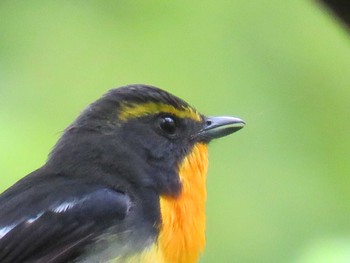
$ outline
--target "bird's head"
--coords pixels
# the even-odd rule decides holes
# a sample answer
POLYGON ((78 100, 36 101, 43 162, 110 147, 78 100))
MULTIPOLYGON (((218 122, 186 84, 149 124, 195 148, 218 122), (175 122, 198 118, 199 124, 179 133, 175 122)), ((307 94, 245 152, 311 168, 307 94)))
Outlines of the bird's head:
POLYGON ((76 120, 66 129, 64 134, 50 155, 48 163, 59 170, 63 167, 68 168, 70 172, 74 171, 78 174, 84 173, 89 174, 92 170, 97 173, 112 173, 117 169, 119 176, 124 175, 124 179, 149 186, 153 186, 162 194, 176 196, 181 190, 181 178, 179 178, 179 169, 184 160, 193 150, 198 145, 206 146, 211 140, 230 134, 242 128, 245 123, 240 119, 232 117, 205 117, 184 101, 158 88, 142 85, 131 85, 112 90, 86 108, 76 120))

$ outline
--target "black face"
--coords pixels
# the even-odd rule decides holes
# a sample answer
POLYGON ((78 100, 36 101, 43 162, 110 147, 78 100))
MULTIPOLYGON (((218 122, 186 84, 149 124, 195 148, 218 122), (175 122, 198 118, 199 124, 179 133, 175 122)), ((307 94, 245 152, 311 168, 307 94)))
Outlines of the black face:
POLYGON ((150 87, 127 87, 114 90, 88 107, 66 131, 52 152, 48 164, 55 168, 59 173, 68 174, 89 178, 88 173, 94 172, 105 176, 98 176, 102 180, 108 179, 117 181, 124 180, 142 187, 151 187, 164 194, 175 195, 180 191, 181 187, 178 171, 179 163, 190 150, 195 142, 194 135, 200 131, 202 124, 189 118, 180 118, 172 114, 161 112, 128 119, 122 121, 118 119, 122 109, 121 103, 143 104, 149 102, 170 105, 176 109, 182 110, 189 105, 166 92, 150 87), (110 173, 110 177, 105 175, 110 173))
POLYGON ((208 119, 198 115, 198 120, 184 116, 181 112, 190 108, 187 103, 166 92, 156 88, 136 85, 113 90, 89 106, 66 131, 53 150, 47 164, 58 173, 71 176, 79 176, 84 178, 104 181, 108 180, 108 184, 118 185, 122 181, 141 187, 151 187, 162 194, 175 195, 179 193, 181 185, 178 173, 179 164, 190 151, 195 143, 200 142, 208 143, 211 139, 221 137, 242 128, 242 120, 230 117, 215 117, 208 119), (159 103, 164 106, 168 104, 175 113, 163 112, 154 112, 145 114, 138 112, 138 116, 132 116, 125 119, 119 119, 122 113, 127 111, 122 106, 126 103, 132 105, 143 105, 143 110, 148 103, 159 103), (180 116, 176 114, 179 110, 180 116), (88 175, 94 173, 93 177, 88 175))
POLYGON ((121 138, 123 144, 127 147, 129 151, 137 155, 139 160, 143 163, 143 167, 148 167, 153 175, 159 178, 155 181, 159 183, 158 188, 163 190, 166 194, 176 194, 180 187, 180 183, 178 175, 178 168, 180 163, 196 143, 195 136, 201 128, 203 124, 187 118, 179 118, 173 115, 164 113, 151 115, 129 120, 121 125, 118 129, 118 133, 117 137, 121 138))
POLYGON ((173 115, 164 113, 154 115, 146 116, 140 118, 132 119, 122 124, 121 125, 118 132, 120 137, 123 138, 123 142, 129 145, 137 152, 145 151, 143 153, 149 161, 156 161, 171 162, 171 164, 177 163, 182 160, 184 155, 188 153, 195 142, 194 137, 200 131, 202 124, 187 118, 179 118, 173 115))

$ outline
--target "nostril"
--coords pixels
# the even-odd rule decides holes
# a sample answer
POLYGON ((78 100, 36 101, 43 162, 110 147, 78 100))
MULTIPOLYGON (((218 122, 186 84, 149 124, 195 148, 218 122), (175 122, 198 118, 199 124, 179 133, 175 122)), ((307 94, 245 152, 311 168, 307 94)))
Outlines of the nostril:
POLYGON ((213 123, 209 120, 207 120, 206 123, 207 126, 211 125, 213 123))

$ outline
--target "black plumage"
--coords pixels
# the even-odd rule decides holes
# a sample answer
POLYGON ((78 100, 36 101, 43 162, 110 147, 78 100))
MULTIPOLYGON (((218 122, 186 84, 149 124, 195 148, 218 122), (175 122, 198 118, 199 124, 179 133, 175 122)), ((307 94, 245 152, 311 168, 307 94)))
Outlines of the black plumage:
POLYGON ((188 151, 193 143, 188 139, 190 134, 199 131, 201 123, 196 123, 191 120, 178 120, 182 127, 177 138, 171 139, 156 131, 159 127, 155 125, 159 116, 145 116, 122 123, 117 120, 121 104, 143 103, 150 102, 169 104, 178 109, 189 107, 187 103, 157 88, 140 85, 135 85, 112 90, 85 109, 82 113, 66 130, 52 151, 46 164, 41 168, 24 178, 0 195, 0 263, 29 262, 66 262, 83 259, 90 249, 102 254, 108 244, 97 246, 98 243, 104 244, 104 235, 117 235, 115 243, 126 243, 122 234, 128 232, 125 239, 134 240, 132 249, 124 253, 130 253, 156 237, 160 225, 159 194, 177 195, 181 187, 178 174, 178 163, 188 151))
POLYGON ((40 262, 44 263, 83 262, 104 262, 118 257, 119 262, 148 247, 156 241, 161 228, 160 196, 165 196, 175 199, 180 195, 182 187, 178 167, 196 143, 207 143, 212 139, 224 136, 241 129, 245 124, 242 120, 232 117, 219 117, 205 118, 182 100, 166 92, 154 87, 142 85, 132 85, 112 90, 86 108, 65 131, 51 152, 45 165, 22 179, 0 195, 0 263, 40 262), (129 115, 132 107, 136 107, 135 113, 129 115))

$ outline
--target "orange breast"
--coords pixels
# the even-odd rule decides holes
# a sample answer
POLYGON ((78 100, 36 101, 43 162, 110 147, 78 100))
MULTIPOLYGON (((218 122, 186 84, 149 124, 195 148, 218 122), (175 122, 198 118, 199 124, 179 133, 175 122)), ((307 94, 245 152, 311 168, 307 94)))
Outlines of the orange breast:
POLYGON ((165 263, 190 263, 197 262, 200 254, 205 245, 205 212, 206 190, 206 177, 208 162, 208 158, 207 145, 203 144, 196 144, 189 155, 185 158, 180 166, 179 173, 182 184, 182 192, 177 198, 161 197, 160 202, 162 221, 162 227, 158 239, 158 246, 159 258, 162 258, 165 263))

